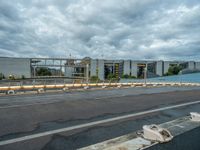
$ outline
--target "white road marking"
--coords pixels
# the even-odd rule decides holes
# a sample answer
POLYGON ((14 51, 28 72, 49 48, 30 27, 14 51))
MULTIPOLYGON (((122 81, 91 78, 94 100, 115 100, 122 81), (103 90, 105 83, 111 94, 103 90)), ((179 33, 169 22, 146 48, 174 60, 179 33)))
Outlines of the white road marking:
POLYGON ((140 112, 132 114, 116 117, 92 122, 79 125, 75 125, 75 126, 58 129, 43 132, 30 135, 25 136, 12 139, 1 141, 0 142, 0 146, 11 144, 18 142, 20 142, 30 140, 37 138, 46 136, 60 133, 65 132, 66 132, 78 129, 90 127, 97 125, 103 124, 105 123, 109 123, 114 121, 118 121, 123 119, 127 119, 129 118, 143 115, 157 112, 172 109, 182 107, 190 105, 192 105, 200 103, 200 101, 195 101, 193 102, 183 103, 181 104, 170 106, 165 107, 151 110, 140 112))
POLYGON ((178 124, 174 126, 181 128, 184 128, 184 126, 178 125, 178 124))

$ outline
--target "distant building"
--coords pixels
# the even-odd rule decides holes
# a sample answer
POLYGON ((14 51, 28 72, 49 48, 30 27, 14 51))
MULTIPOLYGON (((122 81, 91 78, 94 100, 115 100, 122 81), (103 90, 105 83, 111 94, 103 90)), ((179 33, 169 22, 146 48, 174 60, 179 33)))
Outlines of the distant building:
POLYGON ((4 73, 2 74, 6 77, 9 77, 9 75, 12 75, 16 77, 22 77, 22 75, 26 77, 26 78, 30 78, 31 76, 31 60, 28 58, 16 58, 0 57, 0 73, 4 73))
POLYGON ((153 61, 131 60, 114 60, 92 59, 88 57, 83 59, 51 58, 18 58, 4 57, 0 57, 0 73, 4 74, 5 77, 9 77, 9 75, 13 75, 17 78, 19 78, 23 75, 27 78, 36 77, 36 72, 38 68, 42 67, 46 67, 52 72, 53 76, 63 76, 72 78, 77 77, 84 78, 93 76, 97 76, 101 80, 105 80, 109 74, 113 74, 116 78, 120 78, 124 75, 133 76, 137 78, 144 78, 144 71, 146 68, 148 77, 152 77, 161 76, 168 72, 169 67, 175 65, 181 65, 183 69, 196 70, 200 70, 200 62, 190 61, 153 61))

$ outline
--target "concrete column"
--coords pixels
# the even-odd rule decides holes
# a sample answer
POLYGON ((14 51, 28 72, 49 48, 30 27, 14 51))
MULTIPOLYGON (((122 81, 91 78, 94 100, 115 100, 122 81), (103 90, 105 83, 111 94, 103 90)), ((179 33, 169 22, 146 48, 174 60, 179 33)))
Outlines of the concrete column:
POLYGON ((130 65, 132 65, 130 63, 132 62, 128 60, 125 60, 124 62, 123 71, 124 76, 125 74, 130 75, 131 71, 130 65))
POLYGON ((164 74, 167 73, 170 65, 170 62, 166 61, 162 62, 164 63, 164 74))
POLYGON ((194 63, 196 62, 190 61, 188 63, 188 69, 193 70, 196 68, 193 66, 195 66, 194 63))
POLYGON ((196 62, 196 68, 194 68, 200 70, 200 62, 196 62))
POLYGON ((97 76, 97 60, 93 60, 93 58, 90 62, 90 76, 97 76))
POLYGON ((98 76, 100 80, 104 80, 104 60, 98 60, 98 76))
POLYGON ((134 61, 131 61, 131 75, 137 77, 137 65, 138 63, 134 61))
POLYGON ((157 61, 156 64, 156 74, 160 76, 163 76, 163 62, 161 61, 157 61))

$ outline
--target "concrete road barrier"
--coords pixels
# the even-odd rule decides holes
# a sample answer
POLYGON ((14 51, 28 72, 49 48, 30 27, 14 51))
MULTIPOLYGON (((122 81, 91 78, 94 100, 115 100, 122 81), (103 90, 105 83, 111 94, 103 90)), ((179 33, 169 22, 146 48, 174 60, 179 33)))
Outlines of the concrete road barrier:
POLYGON ((7 92, 10 90, 16 91, 20 90, 24 90, 24 91, 28 90, 32 91, 30 90, 49 89, 55 89, 72 88, 81 88, 88 89, 92 87, 102 87, 100 88, 109 87, 115 87, 120 88, 124 86, 139 87, 144 87, 148 86, 152 87, 163 86, 200 86, 200 83, 190 83, 166 82, 150 82, 145 84, 144 82, 140 82, 136 83, 88 83, 74 84, 76 83, 70 84, 61 84, 43 85, 32 85, 14 86, 8 86, 0 87, 0 91, 4 91, 7 92), (85 88, 86 87, 88 88, 85 88))

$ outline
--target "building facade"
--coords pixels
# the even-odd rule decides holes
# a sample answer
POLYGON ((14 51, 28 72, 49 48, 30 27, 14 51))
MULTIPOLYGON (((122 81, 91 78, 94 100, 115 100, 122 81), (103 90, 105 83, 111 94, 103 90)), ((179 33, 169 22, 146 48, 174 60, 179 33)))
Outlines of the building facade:
POLYGON ((98 77, 100 80, 104 80, 112 75, 116 78, 120 78, 124 76, 124 75, 137 78, 144 78, 144 73, 146 70, 148 77, 153 77, 162 76, 168 72, 169 67, 175 65, 179 65, 183 68, 187 70, 200 70, 200 62, 190 61, 153 61, 131 60, 113 60, 93 59, 89 58, 79 59, 53 58, 16 58, 0 57, 0 71, 5 77, 9 77, 9 75, 13 75, 17 78, 24 76, 27 78, 36 77, 36 72, 38 68, 43 67, 47 68, 51 70, 55 70, 53 76, 63 76, 71 78, 79 77, 82 78, 88 78, 94 76, 98 77))
POLYGON ((23 76, 27 78, 30 78, 31 76, 31 63, 29 58, 13 58, 1 57, 0 60, 0 73, 2 73, 5 77, 9 77, 11 75, 15 76, 17 78, 21 78, 23 76))

